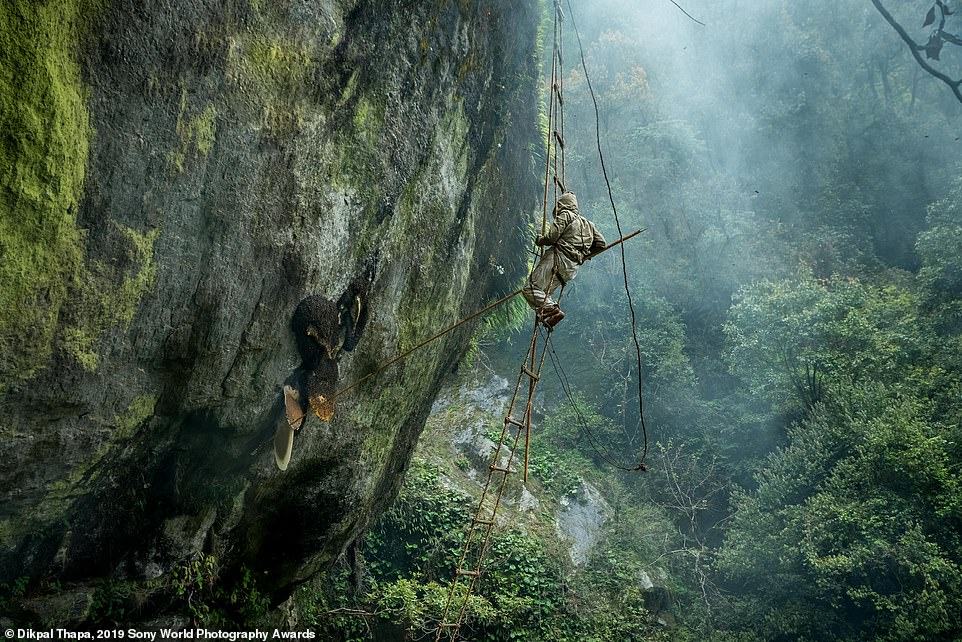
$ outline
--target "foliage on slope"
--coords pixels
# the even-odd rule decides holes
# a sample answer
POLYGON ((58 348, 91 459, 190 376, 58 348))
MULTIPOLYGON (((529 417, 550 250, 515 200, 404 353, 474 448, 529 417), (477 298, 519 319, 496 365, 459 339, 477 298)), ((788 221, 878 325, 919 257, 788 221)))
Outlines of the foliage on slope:
MULTIPOLYGON (((568 437, 559 430, 569 409, 561 409, 545 419, 544 440, 537 445, 530 486, 539 505, 531 514, 509 499, 501 511, 507 522, 496 527, 482 578, 469 604, 467 632, 471 639, 652 640, 683 637, 683 630, 668 630, 655 619, 665 618, 664 588, 649 593, 641 580, 657 566, 671 564, 657 559, 673 536, 671 525, 657 509, 624 507, 605 525, 603 539, 595 546, 583 567, 572 565, 567 542, 559 538, 554 522, 560 501, 581 486, 581 473, 600 481, 585 454, 561 450, 557 445, 568 437), (647 540, 638 536, 645 532, 658 534, 647 540)), ((428 635, 441 616, 455 564, 461 551, 465 530, 475 509, 477 488, 468 463, 451 456, 451 436, 467 416, 463 405, 444 412, 435 412, 398 499, 358 544, 359 557, 351 563, 349 554, 324 580, 302 590, 295 599, 299 615, 329 638, 346 640, 428 635)), ((618 481, 607 480, 605 497, 631 492, 618 481)))

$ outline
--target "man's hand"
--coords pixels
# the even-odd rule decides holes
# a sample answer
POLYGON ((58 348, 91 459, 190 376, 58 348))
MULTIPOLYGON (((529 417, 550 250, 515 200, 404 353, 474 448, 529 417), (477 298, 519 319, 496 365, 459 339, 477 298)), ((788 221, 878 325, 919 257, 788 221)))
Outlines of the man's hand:
POLYGON ((541 247, 545 246, 550 244, 549 243, 545 237, 541 236, 540 236, 536 239, 535 243, 537 246, 541 247))

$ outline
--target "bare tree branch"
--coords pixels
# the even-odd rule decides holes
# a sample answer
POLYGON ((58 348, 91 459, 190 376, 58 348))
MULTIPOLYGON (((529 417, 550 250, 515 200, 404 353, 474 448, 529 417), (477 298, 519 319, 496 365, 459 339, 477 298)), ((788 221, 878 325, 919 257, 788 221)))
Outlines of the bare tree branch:
MULTIPOLYGON (((962 80, 955 80, 933 67, 918 53, 926 49, 925 45, 917 44, 904 28, 887 10, 882 4, 881 0, 870 0, 883 17, 895 30, 908 46, 913 56, 921 68, 950 87, 957 99, 962 103, 962 80)), ((936 35, 948 35, 942 33, 940 27, 936 35)), ((943 12, 941 25, 944 25, 945 16, 943 12)), ((950 38, 949 41, 954 43, 950 38)))

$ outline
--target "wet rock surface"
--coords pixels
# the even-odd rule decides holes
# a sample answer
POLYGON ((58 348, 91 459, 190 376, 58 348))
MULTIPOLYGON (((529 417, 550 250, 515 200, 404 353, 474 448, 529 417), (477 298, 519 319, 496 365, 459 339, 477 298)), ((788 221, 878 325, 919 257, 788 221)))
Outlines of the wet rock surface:
POLYGON ((291 467, 283 474, 274 466, 269 439, 282 410, 281 385, 303 361, 290 325, 297 304, 311 295, 338 303, 377 259, 364 288, 364 337, 349 336, 358 326, 351 296, 338 310, 338 328, 348 323, 335 371, 341 383, 358 379, 383 361, 511 288, 522 275, 525 221, 539 194, 529 150, 537 120, 535 38, 540 11, 535 2, 405 2, 164 0, 104 4, 75 46, 89 119, 89 154, 75 218, 83 240, 83 261, 131 306, 129 314, 91 306, 80 282, 71 283, 48 358, 5 388, 0 403, 0 578, 27 581, 27 612, 61 581, 79 587, 50 608, 84 614, 86 586, 105 578, 146 584, 201 555, 213 556, 222 579, 250 571, 275 604, 286 598, 293 586, 327 565, 393 499, 442 379, 466 349, 470 325, 432 345, 340 401, 330 424, 312 417, 298 433, 291 467))
POLYGON ((611 511, 610 507, 596 488, 582 479, 581 485, 574 497, 564 497, 560 500, 561 508, 556 517, 556 527, 559 534, 570 543, 569 554, 574 565, 581 565, 585 563, 591 550, 601 539, 603 526, 611 511))

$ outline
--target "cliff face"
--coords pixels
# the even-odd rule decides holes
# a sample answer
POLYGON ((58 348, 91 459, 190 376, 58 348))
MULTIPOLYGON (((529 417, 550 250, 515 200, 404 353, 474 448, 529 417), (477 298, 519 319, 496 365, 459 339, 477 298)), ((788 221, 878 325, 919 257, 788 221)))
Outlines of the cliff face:
POLYGON ((312 416, 297 436, 293 461, 285 474, 275 469, 269 441, 280 412, 280 387, 302 362, 291 329, 291 314, 305 297, 362 306, 367 319, 352 351, 342 350, 325 376, 328 389, 352 382, 389 357, 511 287, 524 268, 524 232, 539 191, 529 156, 537 118, 535 41, 541 9, 534 0, 420 1, 283 0, 174 0, 122 2, 11 0, 0 15, 2 115, 0 379, 0 579, 30 578, 28 593, 42 594, 51 582, 84 587, 108 576, 138 583, 162 578, 202 553, 213 556, 223 577, 249 572, 277 600, 326 564, 392 499, 442 379, 463 353, 471 328, 449 335, 339 401, 329 425, 312 416))

